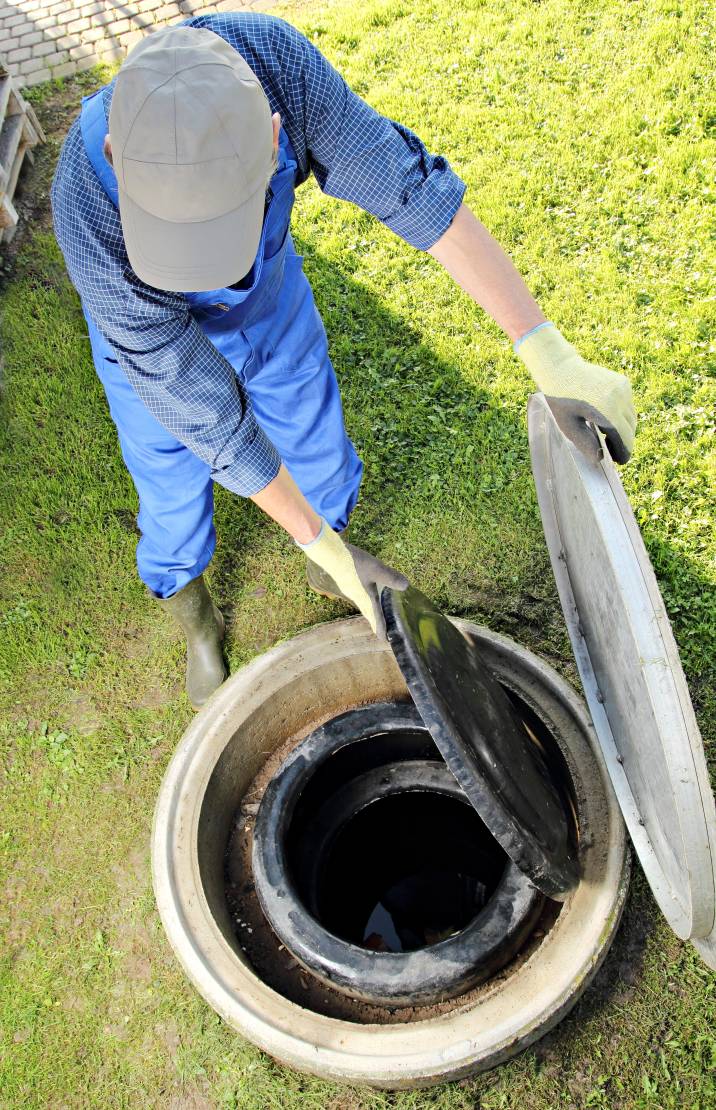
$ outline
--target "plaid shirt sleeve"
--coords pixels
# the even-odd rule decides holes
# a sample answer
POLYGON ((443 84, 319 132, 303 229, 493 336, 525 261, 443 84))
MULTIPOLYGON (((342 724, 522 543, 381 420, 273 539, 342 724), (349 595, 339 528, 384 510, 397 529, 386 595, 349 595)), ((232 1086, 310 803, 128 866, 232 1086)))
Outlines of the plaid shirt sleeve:
POLYGON ((416 134, 406 127, 379 114, 349 88, 343 79, 311 43, 306 40, 304 48, 306 59, 305 93, 306 131, 310 164, 322 190, 328 195, 353 202, 370 213, 414 247, 425 251, 432 246, 448 228, 463 200, 465 185, 442 156, 431 155, 416 134))

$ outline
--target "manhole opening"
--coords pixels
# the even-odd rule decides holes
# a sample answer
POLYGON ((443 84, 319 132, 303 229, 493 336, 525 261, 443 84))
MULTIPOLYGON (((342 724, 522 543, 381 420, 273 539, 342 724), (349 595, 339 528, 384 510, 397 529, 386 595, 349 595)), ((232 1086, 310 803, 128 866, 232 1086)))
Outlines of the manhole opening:
MULTIPOLYGON (((290 826, 286 842, 295 846, 289 858, 298 894, 324 928, 344 940, 375 951, 404 952, 425 948, 461 931, 489 901, 505 869, 507 857, 468 802, 436 791, 419 788, 420 778, 431 764, 421 760, 404 765, 414 770, 407 788, 370 800, 365 795, 377 776, 360 776, 356 787, 346 792, 345 804, 334 807, 333 818, 319 846, 311 838, 306 846, 290 826)), ((377 785, 390 787, 390 767, 377 785)))
MULTIPOLYGON (((381 1005, 349 996, 312 977, 288 951, 269 925, 256 894, 251 864, 254 822, 261 798, 276 769, 297 745, 291 738, 275 753, 251 783, 236 812, 225 856, 226 899, 238 946, 264 982, 286 998, 322 1015, 360 1023, 401 1023, 422 1020, 469 1005, 495 982, 511 975, 536 951, 560 915, 561 904, 547 899, 522 948, 496 975, 456 998, 428 1005, 400 1006, 381 1005)), ((485 902, 489 901, 505 869, 507 857, 470 805, 456 799, 433 794, 425 810, 426 796, 415 802, 409 795, 383 801, 380 812, 375 801, 370 818, 358 814, 333 845, 327 859, 338 893, 314 903, 316 916, 326 928, 350 942, 378 951, 400 951, 390 939, 392 925, 405 952, 427 946, 436 940, 434 929, 442 924, 412 910, 412 930, 420 943, 402 940, 394 919, 380 918, 380 894, 363 882, 367 843, 380 844, 380 830, 388 830, 397 850, 401 824, 423 835, 422 822, 402 808, 417 804, 434 824, 450 810, 459 829, 467 811, 473 843, 482 847, 483 870, 476 878, 484 887, 485 902), (363 906, 356 908, 357 887, 362 889, 363 906)), ((296 850, 322 801, 331 796, 345 780, 386 765, 419 760, 444 762, 427 730, 406 728, 398 732, 377 733, 351 742, 324 761, 306 782, 291 814, 289 862, 296 887, 310 905, 296 850)), ((545 754, 552 774, 574 814, 573 837, 578 840, 579 805, 569 767, 553 731, 522 697, 505 684, 505 689, 545 754)), ((465 920, 456 917, 443 928, 462 928, 476 915, 465 910, 465 920)), ((457 881, 471 873, 456 869, 457 881)))

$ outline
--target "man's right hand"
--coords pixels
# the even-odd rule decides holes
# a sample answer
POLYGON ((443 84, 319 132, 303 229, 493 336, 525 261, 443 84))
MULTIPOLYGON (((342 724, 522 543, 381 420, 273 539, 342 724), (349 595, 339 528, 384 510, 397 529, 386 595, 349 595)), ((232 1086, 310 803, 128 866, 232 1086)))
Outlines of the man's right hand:
POLYGON ((354 604, 368 621, 374 633, 381 639, 386 639, 385 623, 380 602, 380 595, 384 586, 402 590, 409 586, 408 579, 356 545, 347 543, 322 519, 319 534, 311 543, 299 545, 309 559, 318 565, 333 581, 337 588, 336 596, 340 596, 354 604))

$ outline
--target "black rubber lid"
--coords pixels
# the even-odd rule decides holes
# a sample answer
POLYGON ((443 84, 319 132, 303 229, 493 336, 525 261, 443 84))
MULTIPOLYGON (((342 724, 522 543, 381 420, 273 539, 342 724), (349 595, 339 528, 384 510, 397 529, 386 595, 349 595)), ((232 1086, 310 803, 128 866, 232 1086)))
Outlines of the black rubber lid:
POLYGON ((579 877, 578 863, 570 831, 573 824, 567 803, 551 780, 544 758, 499 682, 484 664, 474 643, 412 586, 404 591, 384 588, 381 599, 387 627, 388 639, 416 707, 445 760, 471 803, 507 854, 543 894, 561 899, 576 885, 579 877))

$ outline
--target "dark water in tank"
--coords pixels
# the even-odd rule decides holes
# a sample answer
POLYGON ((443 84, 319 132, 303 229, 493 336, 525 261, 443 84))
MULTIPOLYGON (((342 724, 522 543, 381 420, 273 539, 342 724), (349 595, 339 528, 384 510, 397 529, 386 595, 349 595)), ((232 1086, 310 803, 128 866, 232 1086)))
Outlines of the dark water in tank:
POLYGON ((469 804, 436 792, 412 791, 378 799, 357 813, 338 833, 327 852, 318 889, 318 917, 326 928, 343 939, 377 951, 407 951, 426 947, 459 932, 476 916, 492 895, 506 866, 505 854, 469 804))

